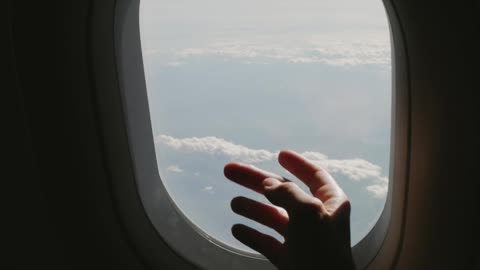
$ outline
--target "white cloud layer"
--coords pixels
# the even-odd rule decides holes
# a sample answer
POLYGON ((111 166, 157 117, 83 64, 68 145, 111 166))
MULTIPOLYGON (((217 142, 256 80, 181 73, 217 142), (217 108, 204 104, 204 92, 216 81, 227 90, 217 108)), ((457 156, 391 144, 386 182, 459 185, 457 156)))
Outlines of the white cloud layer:
POLYGON ((173 149, 190 152, 199 152, 217 156, 225 157, 231 160, 235 160, 240 162, 255 163, 272 160, 276 155, 266 150, 259 150, 251 149, 247 147, 229 142, 221 138, 213 137, 208 137, 198 138, 196 137, 180 139, 165 135, 159 135, 156 139, 156 143, 161 143, 173 149))
MULTIPOLYGON (((249 163, 258 163, 271 161, 277 158, 278 152, 273 152, 262 149, 252 149, 242 145, 236 144, 214 136, 198 138, 196 137, 181 139, 162 134, 155 138, 155 143, 180 151, 203 153, 228 159, 233 161, 249 163)), ((366 160, 357 158, 353 159, 331 159, 321 153, 308 151, 300 154, 313 162, 317 163, 331 173, 345 176, 351 180, 356 181, 366 181, 368 184, 365 189, 372 194, 375 198, 385 198, 388 188, 388 178, 382 175, 382 168, 366 160)), ((175 170, 180 168, 171 165, 167 170, 175 170)))
POLYGON ((389 67, 391 60, 388 32, 372 33, 368 32, 362 33, 335 35, 288 34, 280 36, 255 36, 232 38, 214 38, 200 45, 164 50, 144 50, 145 54, 163 54, 171 58, 165 65, 170 66, 179 66, 185 64, 191 58, 206 56, 235 60, 245 63, 258 63, 262 64, 277 63, 287 63, 300 64, 317 63, 334 66, 348 67, 362 65, 377 65, 389 67))

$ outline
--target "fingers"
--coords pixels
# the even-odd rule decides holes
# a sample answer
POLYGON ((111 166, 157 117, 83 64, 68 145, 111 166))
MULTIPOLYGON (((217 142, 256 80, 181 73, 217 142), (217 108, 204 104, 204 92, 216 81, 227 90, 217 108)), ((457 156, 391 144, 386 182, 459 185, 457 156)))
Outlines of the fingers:
POLYGON ((278 178, 280 181, 281 177, 276 175, 249 165, 247 165, 236 163, 230 163, 225 166, 224 171, 225 176, 229 179, 241 185, 258 192, 263 194, 263 190, 262 181, 269 177, 278 178))
POLYGON ((277 231, 280 235, 285 235, 288 224, 289 219, 287 213, 283 209, 267 205, 244 197, 237 197, 232 200, 231 205, 233 211, 238 214, 253 220, 264 225, 269 227, 277 231))
MULTIPOLYGON (((307 185, 315 198, 321 202, 313 201, 317 204, 321 205, 322 209, 329 214, 333 214, 344 205, 348 205, 348 200, 345 194, 330 175, 330 174, 319 166, 292 151, 281 151, 278 158, 281 165, 297 177, 307 185)), ((266 190, 263 183, 265 179, 270 178, 281 184, 287 184, 286 187, 280 187, 279 191, 272 194, 266 197, 274 204, 284 208, 288 211, 300 203, 306 203, 309 197, 312 203, 312 197, 308 195, 297 186, 291 183, 287 180, 279 176, 257 168, 253 166, 236 163, 230 163, 225 166, 224 173, 227 178, 243 186, 265 195, 266 190)), ((349 211, 340 211, 346 213, 349 211)))
POLYGON ((305 207, 306 206, 313 206, 317 208, 320 213, 324 210, 322 202, 318 199, 311 196, 307 194, 300 188, 295 184, 291 182, 282 182, 277 179, 273 178, 266 178, 262 183, 264 187, 264 193, 268 200, 274 204, 283 208, 287 211, 289 216, 291 217, 295 215, 297 210, 305 207))
POLYGON ((262 254, 271 262, 276 266, 279 267, 284 264, 283 261, 285 258, 286 253, 283 244, 271 236, 261 233, 256 230, 251 228, 244 225, 237 224, 232 227, 232 233, 234 237, 244 244, 262 254))
POLYGON ((317 165, 294 152, 290 151, 281 151, 278 158, 281 165, 290 172, 297 177, 307 185, 314 196, 318 198, 325 203, 330 200, 337 202, 339 198, 346 197, 341 189, 334 180, 329 173, 317 165))

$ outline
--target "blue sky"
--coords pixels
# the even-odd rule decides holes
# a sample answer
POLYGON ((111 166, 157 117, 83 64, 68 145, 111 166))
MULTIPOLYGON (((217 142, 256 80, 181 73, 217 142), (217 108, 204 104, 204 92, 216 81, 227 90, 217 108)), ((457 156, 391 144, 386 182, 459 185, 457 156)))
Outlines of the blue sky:
POLYGON ((302 153, 331 172, 352 201, 352 242, 356 242, 366 234, 378 217, 385 201, 389 168, 391 89, 390 46, 387 20, 381 1, 366 1, 246 0, 240 1, 218 0, 142 0, 141 5, 141 24, 142 44, 150 109, 160 174, 171 196, 187 217, 210 235, 235 247, 247 249, 230 235, 230 225, 240 222, 273 234, 270 230, 231 213, 229 202, 234 196, 243 195, 266 203, 265 199, 226 180, 223 176, 223 164, 232 161, 248 163, 294 179, 276 163, 276 154, 283 149, 291 149, 302 153))

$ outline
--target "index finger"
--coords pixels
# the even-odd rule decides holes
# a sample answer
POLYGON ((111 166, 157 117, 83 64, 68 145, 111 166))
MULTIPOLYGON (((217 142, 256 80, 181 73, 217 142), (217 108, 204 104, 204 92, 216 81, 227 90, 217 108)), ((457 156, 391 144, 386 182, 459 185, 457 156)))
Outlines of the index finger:
POLYGON ((224 175, 229 179, 236 183, 262 194, 264 189, 262 183, 266 178, 275 178, 281 181, 285 181, 285 179, 277 175, 267 171, 257 168, 253 166, 239 163, 228 163, 224 168, 224 175))

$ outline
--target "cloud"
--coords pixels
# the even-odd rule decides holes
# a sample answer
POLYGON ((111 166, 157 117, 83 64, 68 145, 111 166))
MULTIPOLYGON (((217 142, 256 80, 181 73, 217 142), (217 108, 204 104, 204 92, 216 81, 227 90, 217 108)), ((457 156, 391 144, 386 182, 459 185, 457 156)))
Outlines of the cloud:
POLYGON ((354 181, 367 180, 374 183, 364 187, 374 198, 381 199, 386 197, 388 190, 388 178, 382 175, 382 168, 379 166, 363 159, 355 158, 357 159, 343 159, 345 160, 329 159, 327 156, 317 152, 303 152, 302 155, 313 162, 318 164, 332 174, 340 174, 345 176, 354 181))
POLYGON ((156 143, 161 143, 175 150, 191 152, 199 152, 222 157, 241 162, 254 163, 262 162, 272 160, 276 155, 266 150, 259 150, 251 149, 247 147, 229 142, 221 138, 213 137, 214 136, 199 138, 196 137, 180 139, 165 135, 160 135, 155 138, 156 143))
POLYGON ((206 186, 204 187, 203 187, 201 191, 204 192, 208 193, 209 194, 215 194, 215 192, 213 186, 206 186))
POLYGON ((166 170, 170 172, 177 173, 181 173, 183 172, 183 168, 182 170, 179 166, 175 165, 171 165, 167 167, 166 170))
POLYGON ((207 186, 202 189, 202 190, 206 191, 210 191, 214 189, 213 188, 212 186, 207 186))
MULTIPOLYGON (((198 152, 228 159, 233 161, 249 163, 258 163, 272 161, 277 158, 278 152, 274 152, 262 149, 252 149, 245 146, 233 143, 221 138, 212 136, 197 138, 199 137, 185 138, 181 139, 162 134, 155 138, 155 143, 168 147, 174 150, 183 151, 191 153, 198 152)), ((385 198, 388 188, 388 178, 382 175, 382 168, 379 166, 363 159, 358 158, 350 159, 330 159, 327 155, 317 152, 308 151, 301 154, 308 159, 318 164, 331 173, 342 175, 353 181, 367 181, 366 190, 372 194, 374 198, 385 198)))
POLYGON ((185 64, 185 62, 179 61, 170 61, 172 62, 168 62, 164 65, 171 67, 177 67, 181 66, 185 64))
POLYGON ((353 159, 343 159, 345 160, 329 159, 326 155, 316 152, 305 152, 301 154, 306 158, 318 164, 324 168, 328 171, 332 173, 336 173, 344 175, 353 180, 358 181, 363 179, 372 178, 381 178, 381 167, 359 158, 353 159))
POLYGON ((316 47, 306 47, 302 48, 273 46, 265 46, 254 44, 238 44, 233 43, 229 44, 222 44, 222 46, 214 45, 204 48, 188 48, 177 52, 177 56, 181 59, 185 59, 202 56, 213 56, 232 59, 241 60, 248 63, 273 63, 280 62, 296 64, 308 64, 315 63, 333 66, 341 66, 345 67, 363 65, 383 65, 385 66, 390 64, 390 53, 388 48, 365 43, 351 44, 332 44, 328 46, 316 47))
POLYGON ((207 56, 240 61, 244 63, 259 63, 263 64, 270 63, 282 63, 303 64, 316 63, 340 67, 351 67, 361 65, 377 65, 389 67, 391 62, 390 45, 388 33, 367 33, 352 35, 335 36, 331 35, 307 35, 259 36, 220 38, 212 39, 198 46, 170 49, 164 51, 158 50, 148 50, 148 54, 162 54, 171 58, 166 65, 175 66, 186 63, 188 59, 207 56))
POLYGON ((388 190, 388 178, 386 177, 381 177, 376 179, 377 181, 376 180, 377 183, 370 185, 366 187, 366 190, 370 192, 375 198, 380 198, 378 199, 384 198, 386 197, 388 190))
POLYGON ((366 187, 366 190, 370 192, 375 198, 383 198, 386 196, 388 189, 388 185, 384 185, 374 184, 376 185, 371 185, 366 187))

